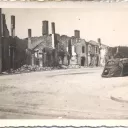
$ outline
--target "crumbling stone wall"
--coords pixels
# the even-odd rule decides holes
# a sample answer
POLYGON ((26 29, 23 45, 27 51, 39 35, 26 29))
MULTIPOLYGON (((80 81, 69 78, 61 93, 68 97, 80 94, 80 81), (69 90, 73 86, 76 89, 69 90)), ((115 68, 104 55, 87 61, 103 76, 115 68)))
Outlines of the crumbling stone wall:
POLYGON ((27 55, 26 51, 27 47, 27 41, 19 38, 17 37, 15 37, 16 45, 16 51, 15 55, 16 53, 15 62, 15 68, 18 68, 24 65, 25 64, 26 64, 27 55))

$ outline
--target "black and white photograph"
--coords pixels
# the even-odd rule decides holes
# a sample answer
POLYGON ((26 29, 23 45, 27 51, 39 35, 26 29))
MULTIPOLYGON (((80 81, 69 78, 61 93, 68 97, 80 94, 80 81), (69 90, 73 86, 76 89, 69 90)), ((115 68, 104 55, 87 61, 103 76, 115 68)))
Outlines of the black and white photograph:
POLYGON ((14 8, 0 8, 0 119, 128 119, 128 5, 110 4, 101 4, 93 6, 90 5, 85 8, 18 8, 18 6, 14 8))

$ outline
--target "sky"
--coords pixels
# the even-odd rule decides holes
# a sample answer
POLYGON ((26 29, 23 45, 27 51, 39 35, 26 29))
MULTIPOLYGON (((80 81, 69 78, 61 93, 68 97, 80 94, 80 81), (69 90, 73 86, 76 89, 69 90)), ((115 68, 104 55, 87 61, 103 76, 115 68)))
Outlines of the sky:
POLYGON ((106 45, 111 46, 128 46, 128 9, 127 5, 125 8, 120 7, 116 8, 113 6, 101 6, 97 7, 93 6, 94 7, 82 8, 18 8, 20 9, 14 8, 5 8, 1 11, 5 14, 6 18, 6 22, 9 30, 10 32, 11 15, 15 15, 16 19, 16 36, 20 37, 21 38, 26 38, 28 35, 27 29, 31 28, 32 30, 32 36, 41 36, 42 34, 42 21, 44 20, 48 20, 49 22, 49 33, 51 33, 51 22, 55 22, 56 33, 63 35, 73 36, 74 35, 74 31, 75 29, 80 30, 80 37, 85 39, 87 41, 92 40, 97 41, 98 38, 101 38, 101 42, 106 45))

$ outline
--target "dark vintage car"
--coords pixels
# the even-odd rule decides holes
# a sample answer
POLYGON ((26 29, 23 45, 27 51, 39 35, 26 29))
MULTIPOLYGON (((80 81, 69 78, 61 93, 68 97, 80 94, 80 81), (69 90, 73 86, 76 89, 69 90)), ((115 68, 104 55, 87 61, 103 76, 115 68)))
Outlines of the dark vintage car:
POLYGON ((124 58, 122 59, 116 58, 118 59, 114 59, 108 60, 108 61, 105 66, 102 74, 102 77, 119 77, 128 75, 128 58, 124 58))

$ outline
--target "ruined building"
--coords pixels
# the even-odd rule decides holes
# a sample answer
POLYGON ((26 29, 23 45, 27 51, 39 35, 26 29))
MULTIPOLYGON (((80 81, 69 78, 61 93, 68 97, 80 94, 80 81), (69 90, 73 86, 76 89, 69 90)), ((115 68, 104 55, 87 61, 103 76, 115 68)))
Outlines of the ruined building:
POLYGON ((56 37, 57 39, 55 32, 55 25, 56 24, 52 23, 52 34, 47 34, 49 33, 48 30, 48 21, 43 21, 42 24, 42 36, 38 37, 32 37, 32 30, 30 29, 28 29, 28 38, 26 40, 28 41, 28 45, 26 51, 27 49, 27 64, 31 65, 48 66, 56 66, 58 63, 57 58, 58 60, 57 55, 57 41, 56 37))
POLYGON ((46 29, 49 29, 48 25, 48 21, 43 21, 42 24, 42 36, 38 37, 32 37, 32 32, 30 28, 28 31, 28 39, 27 37, 28 43, 28 50, 27 48, 28 54, 28 64, 34 65, 47 66, 55 66, 60 64, 67 65, 75 65, 88 66, 88 54, 87 50, 88 44, 85 40, 80 38, 80 31, 76 30, 74 31, 74 35, 73 37, 69 37, 65 35, 60 35, 56 33, 55 32, 55 23, 52 22, 51 24, 51 28, 52 34, 49 34, 49 31, 46 29))
POLYGON ((6 24, 6 18, 5 18, 6 16, 0 12, 0 54, 1 52, 0 57, 1 62, 0 65, 0 70, 1 72, 6 71, 10 71, 11 69, 15 69, 20 67, 22 65, 26 63, 24 57, 25 59, 26 55, 25 51, 27 42, 24 41, 26 40, 22 40, 20 39, 16 36, 15 35, 15 16, 11 16, 11 34, 9 34, 9 31, 6 24))
POLYGON ((52 34, 49 34, 49 26, 48 21, 42 21, 42 36, 38 37, 32 37, 32 32, 30 28, 28 31, 28 38, 25 40, 28 40, 28 50, 27 48, 28 54, 28 64, 34 65, 47 66, 53 66, 61 64, 66 65, 71 65, 90 66, 98 66, 100 65, 99 56, 100 55, 99 48, 99 43, 96 42, 91 40, 92 41, 87 42, 83 39, 80 38, 80 31, 78 30, 74 30, 74 36, 70 37, 65 35, 60 35, 56 33, 55 32, 55 23, 52 22, 51 25, 51 30, 52 34))
POLYGON ((10 35, 6 24, 6 20, 5 15, 0 12, 1 17, 0 18, 0 68, 0 72, 18 68, 25 64, 30 65, 48 66, 52 67, 60 65, 70 65, 91 66, 97 66, 104 65, 105 61, 104 59, 106 54, 107 46, 101 44, 101 42, 99 38, 97 42, 92 40, 88 42, 80 37, 80 31, 78 30, 74 30, 74 36, 70 37, 66 35, 60 35, 56 33, 55 24, 53 21, 51 24, 51 34, 49 31, 49 22, 47 21, 42 21, 42 35, 38 37, 33 37, 32 34, 32 30, 28 28, 28 37, 25 39, 21 39, 16 36, 15 31, 15 20, 16 22, 15 16, 11 16, 11 28, 10 35))

